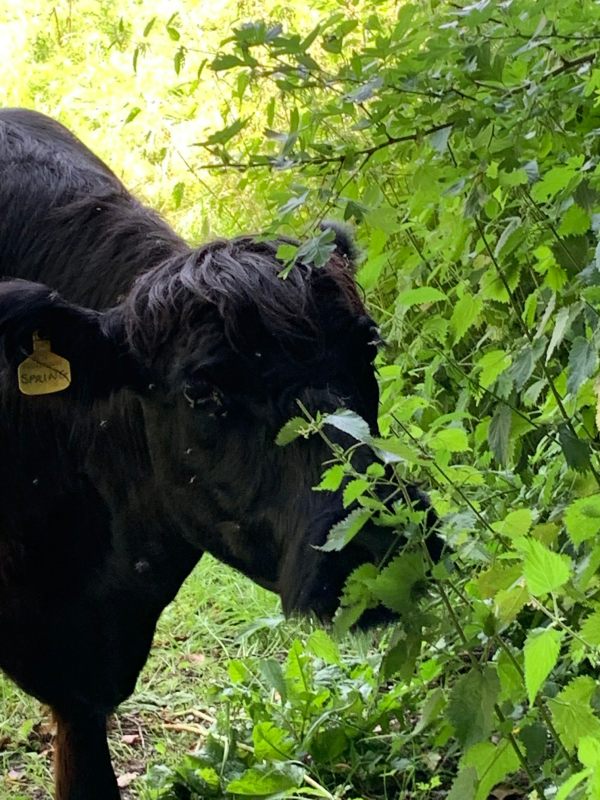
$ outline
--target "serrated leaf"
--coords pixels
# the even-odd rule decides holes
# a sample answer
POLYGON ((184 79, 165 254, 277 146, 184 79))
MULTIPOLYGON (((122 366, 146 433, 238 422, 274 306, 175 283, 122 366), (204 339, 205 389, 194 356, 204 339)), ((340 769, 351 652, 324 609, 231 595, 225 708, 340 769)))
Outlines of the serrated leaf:
POLYGON ((557 590, 568 581, 571 573, 571 560, 568 556, 556 553, 552 551, 540 542, 534 539, 523 537, 515 540, 515 546, 524 555, 524 573, 530 593, 535 596, 540 596, 557 590))
POLYGON ((533 517, 532 512, 528 509, 518 509, 511 512, 500 522, 493 523, 492 528, 497 532, 512 539, 521 536, 525 536, 531 528, 533 523, 533 517))
POLYGON ((414 610, 415 604, 414 587, 424 580, 425 574, 425 566, 422 555, 418 553, 402 553, 381 571, 371 586, 371 591, 376 598, 388 608, 400 614, 407 614, 414 610))
POLYGON ((583 471, 590 467, 590 448, 588 442, 581 440, 567 423, 562 423, 558 429, 559 441, 567 464, 570 468, 583 471))
POLYGON ((596 494, 576 500, 568 506, 565 512, 565 523, 567 531, 573 543, 577 545, 597 535, 600 531, 600 494, 596 494))
POLYGON ((585 234, 589 230, 591 221, 589 215, 584 209, 574 203, 567 210, 563 216, 557 231, 560 236, 568 236, 585 234))
POLYGON ((581 676, 573 680, 554 698, 547 700, 547 704, 550 709, 555 727, 564 746, 571 751, 575 749, 581 738, 588 736, 600 737, 600 720, 594 715, 590 703, 593 694, 596 688, 596 681, 590 677, 581 676))
POLYGON ((512 421, 512 411, 505 403, 499 403, 496 407, 489 426, 488 435, 488 440, 491 450, 499 464, 505 466, 508 461, 510 449, 510 437, 512 421))
POLYGON ((476 369, 480 371, 479 380, 480 385, 484 388, 489 388, 503 371, 511 365, 511 357, 503 350, 493 350, 484 354, 479 360, 476 365, 476 369))
POLYGON ((455 306, 450 321, 450 328, 454 334, 454 340, 456 344, 463 338, 465 334, 477 321, 483 309, 483 300, 466 292, 458 301, 455 306))
POLYGON ((294 417, 286 422, 280 430, 276 437, 275 441, 278 446, 285 446, 301 436, 305 436, 309 433, 310 429, 308 421, 302 417, 294 417))
POLYGON ((326 415, 323 420, 325 424, 331 425, 337 429, 351 436, 358 441, 366 443, 370 441, 370 432, 368 423, 361 417, 353 411, 347 410, 341 410, 334 413, 326 415))
POLYGON ((398 296, 397 303, 402 306, 409 308, 418 305, 433 303, 447 299, 446 294, 434 287, 425 286, 416 288, 403 292, 398 296))
POLYGON ((596 610, 586 618, 581 627, 579 632, 582 639, 584 639, 587 644, 594 647, 600 647, 600 610, 596 610))
POLYGON ((357 498, 361 496, 369 489, 370 485, 369 481, 361 478, 357 478, 349 482, 344 489, 343 496, 343 505, 345 509, 352 504, 357 498))
POLYGON ((338 491, 345 476, 345 469, 343 465, 338 464, 329 468, 324 472, 320 483, 315 487, 315 490, 324 491, 338 491))
POLYGON ((500 688, 498 677, 494 668, 490 665, 486 665, 482 670, 472 669, 465 675, 459 678, 451 692, 447 713, 448 717, 454 728, 457 739, 464 746, 468 746, 486 739, 492 731, 494 719, 494 706, 497 700, 500 688))
POLYGON ((577 337, 573 342, 569 355, 568 370, 567 389, 570 394, 576 394, 581 385, 596 372, 598 361, 597 354, 591 342, 582 337, 577 337))
POLYGON ((546 628, 529 631, 524 647, 524 663, 525 681, 530 705, 533 705, 538 692, 556 665, 560 651, 563 634, 557 630, 546 628))
POLYGON ((325 543, 321 546, 315 546, 315 549, 325 552, 338 551, 342 549, 358 534, 371 517, 373 512, 364 508, 359 508, 354 510, 343 519, 332 527, 325 543))
POLYGON ((507 739, 502 739, 497 745, 489 742, 483 742, 476 744, 465 753, 462 762, 465 766, 473 767, 477 770, 478 782, 475 800, 488 800, 491 790, 512 773, 517 771, 520 767, 519 758, 511 744, 507 739))

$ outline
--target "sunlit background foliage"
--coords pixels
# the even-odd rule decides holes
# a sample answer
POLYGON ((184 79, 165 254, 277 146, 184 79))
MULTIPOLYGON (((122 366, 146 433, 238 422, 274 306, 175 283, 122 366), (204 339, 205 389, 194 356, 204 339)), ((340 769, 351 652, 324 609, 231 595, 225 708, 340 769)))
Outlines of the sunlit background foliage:
MULTIPOLYGON (((405 480, 423 482, 440 517, 448 548, 442 563, 432 567, 424 557, 418 515, 379 507, 370 490, 381 474, 355 475, 344 452, 324 475, 321 490, 333 489, 349 476, 348 519, 333 532, 328 544, 337 549, 370 517, 409 532, 406 550, 379 573, 365 568, 352 577, 336 627, 339 634, 365 606, 380 600, 400 614, 399 623, 381 639, 341 641, 308 626, 287 630, 272 615, 249 632, 260 644, 215 674, 211 733, 194 756, 156 752, 150 774, 132 784, 134 796, 164 798, 244 796, 354 798, 600 798, 600 695, 596 681, 600 641, 600 469, 595 387, 600 341, 600 137, 600 6, 591 0, 445 2, 194 2, 26 2, 0 16, 0 102, 35 107, 59 117, 115 168, 129 186, 162 211, 190 241, 252 229, 300 235, 306 245, 281 251, 291 269, 295 258, 324 259, 332 245, 315 223, 331 216, 353 223, 364 255, 358 276, 387 345, 379 358, 382 440, 370 440, 358 420, 344 420, 355 436, 396 466, 398 489, 405 480)), ((323 433, 322 421, 293 421, 282 438, 323 433)), ((224 586, 236 581, 223 571, 224 586)))

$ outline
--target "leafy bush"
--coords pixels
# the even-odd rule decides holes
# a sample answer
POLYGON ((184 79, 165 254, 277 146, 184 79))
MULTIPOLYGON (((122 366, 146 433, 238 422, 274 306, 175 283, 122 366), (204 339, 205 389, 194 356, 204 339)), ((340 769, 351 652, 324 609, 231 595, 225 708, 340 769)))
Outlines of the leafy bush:
MULTIPOLYGON (((229 784, 220 777, 219 792, 281 796, 333 791, 338 797, 429 796, 482 800, 507 777, 522 795, 553 798, 600 797, 600 698, 594 678, 600 643, 599 581, 600 473, 594 384, 600 341, 600 172, 598 148, 600 73, 596 57, 600 28, 600 6, 590 0, 408 3, 399 7, 363 0, 347 9, 323 2, 323 19, 311 30, 292 31, 272 21, 235 27, 210 65, 232 88, 222 128, 203 142, 203 170, 231 168, 240 188, 258 197, 271 211, 273 230, 301 227, 332 212, 356 224, 365 257, 358 274, 388 345, 380 360, 382 442, 371 443, 396 464, 398 491, 406 481, 421 480, 428 487, 450 548, 417 602, 413 591, 428 567, 419 544, 419 519, 391 520, 410 532, 408 548, 378 576, 363 568, 347 586, 340 628, 352 622, 351 609, 378 597, 402 615, 388 648, 372 663, 347 663, 324 633, 318 637, 328 653, 314 652, 314 639, 294 645, 285 665, 235 665, 229 701, 254 728, 236 728, 242 747, 229 749, 246 772, 229 784), (250 787, 255 775, 276 769, 282 783, 250 787), (320 788, 302 783, 302 775, 311 777, 320 788)), ((336 548, 357 531, 362 518, 384 512, 374 506, 370 487, 377 475, 351 475, 354 516, 328 540, 336 548)), ((350 468, 342 453, 327 472, 321 489, 332 488, 350 468)))

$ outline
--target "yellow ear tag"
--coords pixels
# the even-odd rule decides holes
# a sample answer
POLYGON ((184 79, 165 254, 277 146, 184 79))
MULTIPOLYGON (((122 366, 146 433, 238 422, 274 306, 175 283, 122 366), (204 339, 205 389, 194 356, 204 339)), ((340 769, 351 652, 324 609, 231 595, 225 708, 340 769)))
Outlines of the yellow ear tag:
POLYGON ((71 383, 71 373, 69 361, 51 351, 51 341, 40 339, 38 333, 33 333, 33 353, 18 366, 18 382, 20 391, 26 395, 42 395, 64 391, 71 383))

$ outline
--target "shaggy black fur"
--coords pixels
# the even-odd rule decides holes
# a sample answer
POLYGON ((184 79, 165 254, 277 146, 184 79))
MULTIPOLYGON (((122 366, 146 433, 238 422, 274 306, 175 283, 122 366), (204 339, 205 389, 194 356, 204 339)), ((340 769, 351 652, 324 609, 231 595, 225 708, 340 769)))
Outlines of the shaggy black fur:
MULTIPOLYGON (((378 394, 373 368, 374 328, 353 281, 354 247, 344 229, 336 229, 337 248, 325 268, 298 265, 284 281, 276 254, 279 243, 246 237, 189 248, 157 214, 140 204, 105 165, 60 124, 32 111, 0 109, 0 275, 7 279, 0 287, 0 667, 26 690, 53 707, 57 720, 57 799, 62 800, 112 800, 119 797, 105 742, 105 716, 131 692, 148 652, 157 618, 206 549, 280 595, 285 609, 333 614, 346 575, 365 559, 377 559, 393 543, 393 534, 364 531, 340 554, 324 554, 310 545, 323 543, 330 525, 343 515, 340 493, 313 492, 329 450, 317 437, 279 449, 273 442, 280 425, 298 412, 297 399, 316 412, 345 406, 359 413, 376 429, 378 394), (53 350, 71 362, 73 385, 59 394, 27 398, 17 392, 17 364, 30 353, 34 331, 51 341, 53 350)), ((355 464, 365 467, 372 456, 359 450, 355 464)))

